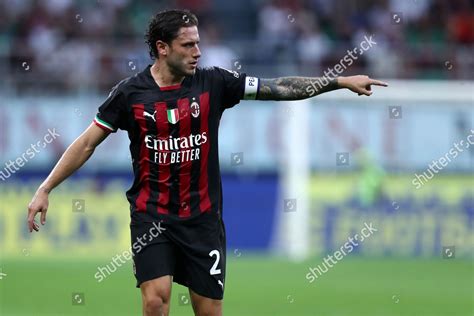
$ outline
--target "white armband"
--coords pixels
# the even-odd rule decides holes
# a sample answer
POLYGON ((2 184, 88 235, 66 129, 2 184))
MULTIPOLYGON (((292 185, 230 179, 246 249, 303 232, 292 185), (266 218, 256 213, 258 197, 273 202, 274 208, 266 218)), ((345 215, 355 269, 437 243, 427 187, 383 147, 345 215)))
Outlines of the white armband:
POLYGON ((255 100, 257 96, 258 89, 259 83, 259 79, 255 77, 252 77, 246 76, 245 81, 245 86, 243 99, 246 100, 255 100))

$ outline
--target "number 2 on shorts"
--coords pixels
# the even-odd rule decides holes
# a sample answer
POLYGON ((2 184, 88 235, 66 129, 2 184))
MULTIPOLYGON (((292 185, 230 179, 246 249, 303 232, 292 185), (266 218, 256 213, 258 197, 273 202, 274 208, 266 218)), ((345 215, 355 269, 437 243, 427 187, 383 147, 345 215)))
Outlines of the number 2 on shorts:
POLYGON ((216 259, 213 265, 210 270, 210 275, 212 275, 221 274, 221 270, 217 268, 220 258, 220 254, 218 250, 212 250, 209 254, 210 257, 216 256, 216 259))

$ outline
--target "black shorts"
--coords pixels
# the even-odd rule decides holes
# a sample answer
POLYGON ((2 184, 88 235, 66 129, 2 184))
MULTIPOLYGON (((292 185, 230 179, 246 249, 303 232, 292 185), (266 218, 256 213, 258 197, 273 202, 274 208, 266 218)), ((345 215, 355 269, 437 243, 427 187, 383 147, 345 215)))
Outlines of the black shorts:
POLYGON ((224 291, 226 259, 226 247, 224 223, 219 215, 214 212, 206 212, 192 219, 180 222, 164 220, 160 222, 151 223, 147 222, 131 224, 131 238, 134 266, 134 273, 137 280, 137 288, 142 283, 166 275, 173 275, 173 281, 189 288, 199 295, 214 299, 222 299, 224 291))

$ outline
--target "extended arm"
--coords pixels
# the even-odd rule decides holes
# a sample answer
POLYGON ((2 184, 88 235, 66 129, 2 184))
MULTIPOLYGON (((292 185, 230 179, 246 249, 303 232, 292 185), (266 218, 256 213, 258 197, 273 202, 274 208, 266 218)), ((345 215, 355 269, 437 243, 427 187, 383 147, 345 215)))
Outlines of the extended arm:
POLYGON ((327 92, 342 88, 346 88, 360 95, 365 95, 369 96, 372 94, 371 85, 388 86, 383 82, 369 78, 368 76, 359 75, 357 76, 330 78, 322 77, 318 78, 300 77, 285 77, 270 79, 261 79, 260 82, 257 97, 258 100, 298 100, 305 99, 327 92))
POLYGON ((33 229, 38 231, 39 227, 34 220, 36 213, 41 212, 40 222, 44 225, 46 218, 46 214, 48 206, 48 195, 52 190, 86 162, 92 154, 97 146, 107 137, 109 133, 103 130, 94 124, 91 124, 67 149, 44 182, 40 185, 28 207, 28 225, 30 233, 33 229))

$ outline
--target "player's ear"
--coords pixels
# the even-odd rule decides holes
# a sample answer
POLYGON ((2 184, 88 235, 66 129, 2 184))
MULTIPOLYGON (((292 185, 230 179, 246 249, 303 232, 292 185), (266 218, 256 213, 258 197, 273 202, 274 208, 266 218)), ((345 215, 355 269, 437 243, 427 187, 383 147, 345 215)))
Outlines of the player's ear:
POLYGON ((167 56, 169 51, 169 47, 168 44, 160 40, 159 39, 156 43, 157 50, 159 55, 162 55, 167 56))

